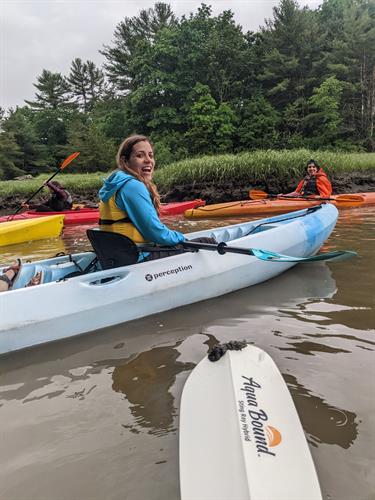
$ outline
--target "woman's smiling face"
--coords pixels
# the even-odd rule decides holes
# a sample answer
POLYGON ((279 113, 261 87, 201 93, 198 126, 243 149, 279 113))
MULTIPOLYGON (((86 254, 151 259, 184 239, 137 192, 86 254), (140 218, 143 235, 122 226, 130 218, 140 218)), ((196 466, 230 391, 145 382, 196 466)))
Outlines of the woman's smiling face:
POLYGON ((317 166, 315 164, 311 164, 307 166, 307 170, 308 174, 313 175, 317 174, 318 170, 317 166))
POLYGON ((155 163, 153 149, 150 143, 146 141, 140 141, 134 145, 128 161, 125 162, 130 168, 138 173, 148 180, 152 180, 154 169, 155 163))

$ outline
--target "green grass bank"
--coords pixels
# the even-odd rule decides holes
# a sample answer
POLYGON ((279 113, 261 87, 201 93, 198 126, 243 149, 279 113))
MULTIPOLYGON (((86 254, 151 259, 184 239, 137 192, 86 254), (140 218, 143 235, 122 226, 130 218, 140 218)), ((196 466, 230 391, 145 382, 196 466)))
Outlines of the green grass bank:
MULTIPOLYGON (((208 203, 248 198, 247 192, 251 188, 263 189, 272 193, 287 192, 295 188, 297 182, 304 174, 304 169, 308 160, 313 158, 324 168, 331 180, 335 193, 367 191, 375 191, 375 153, 341 153, 300 149, 301 150, 269 151, 258 151, 232 155, 206 156, 177 162, 156 170, 154 180, 165 201, 180 201, 186 199, 199 197, 205 199, 208 203)), ((101 172, 86 174, 71 174, 64 172, 56 177, 72 194, 76 202, 88 201, 97 202, 97 192, 108 172, 101 172)), ((12 208, 35 192, 51 174, 44 174, 32 179, 4 181, 0 182, 0 209, 12 208)), ((48 195, 45 189, 38 198, 48 195)))

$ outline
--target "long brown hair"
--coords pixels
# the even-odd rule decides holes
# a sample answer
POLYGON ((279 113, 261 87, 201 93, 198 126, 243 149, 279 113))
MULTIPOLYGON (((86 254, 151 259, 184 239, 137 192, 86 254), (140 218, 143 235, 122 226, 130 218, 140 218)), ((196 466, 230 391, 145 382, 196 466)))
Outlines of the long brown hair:
POLYGON ((153 149, 153 145, 149 138, 145 136, 141 135, 132 135, 125 139, 121 144, 119 148, 117 153, 116 158, 117 167, 121 170, 126 172, 138 179, 140 182, 144 183, 150 193, 152 201, 156 209, 159 213, 160 203, 160 196, 157 190, 156 186, 152 181, 145 178, 140 174, 128 166, 127 162, 129 161, 133 148, 137 143, 145 141, 149 143, 153 149))

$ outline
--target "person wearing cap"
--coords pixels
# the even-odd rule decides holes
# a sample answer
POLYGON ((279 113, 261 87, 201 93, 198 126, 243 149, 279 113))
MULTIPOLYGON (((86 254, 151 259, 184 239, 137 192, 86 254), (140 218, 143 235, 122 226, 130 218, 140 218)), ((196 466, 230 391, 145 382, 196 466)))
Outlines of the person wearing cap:
POLYGON ((59 182, 55 181, 49 181, 44 184, 50 191, 51 196, 49 200, 43 203, 39 204, 29 204, 23 203, 22 207, 27 209, 30 208, 35 210, 38 212, 57 212, 71 209, 73 204, 71 195, 59 182))
POLYGON ((301 197, 317 196, 325 198, 332 196, 332 186, 326 174, 315 160, 312 159, 307 162, 306 169, 306 175, 298 184, 296 190, 288 194, 278 195, 284 197, 301 197))

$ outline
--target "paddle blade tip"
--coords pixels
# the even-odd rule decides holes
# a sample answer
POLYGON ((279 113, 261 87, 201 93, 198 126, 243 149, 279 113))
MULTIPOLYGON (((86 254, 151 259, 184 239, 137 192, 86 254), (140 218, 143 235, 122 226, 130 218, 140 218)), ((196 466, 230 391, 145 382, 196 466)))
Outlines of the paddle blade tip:
POLYGON ((61 165, 60 170, 62 170, 68 166, 72 161, 80 155, 80 152, 75 152, 73 153, 65 159, 61 165))
POLYGON ((354 257, 358 257, 358 253, 354 251, 341 251, 336 253, 338 254, 338 255, 331 257, 329 260, 337 262, 338 261, 342 261, 350 259, 354 257))
POLYGON ((259 190, 250 190, 249 193, 249 198, 255 200, 268 198, 268 194, 266 192, 259 190))

